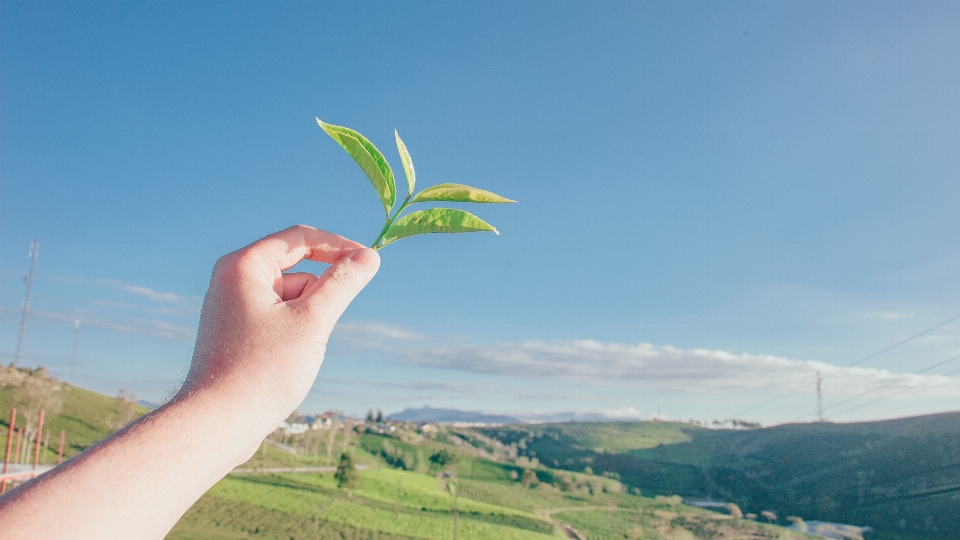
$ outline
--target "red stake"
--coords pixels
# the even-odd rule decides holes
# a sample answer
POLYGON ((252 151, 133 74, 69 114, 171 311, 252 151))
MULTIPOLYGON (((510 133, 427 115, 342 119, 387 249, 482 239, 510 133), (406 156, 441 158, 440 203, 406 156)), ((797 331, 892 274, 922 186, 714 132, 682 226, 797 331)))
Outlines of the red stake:
POLYGON ((15 428, 14 427, 16 419, 16 408, 11 409, 11 417, 9 425, 6 448, 4 463, 3 473, 8 472, 9 461, 11 450, 13 433, 15 428))
MULTIPOLYGON (((11 417, 9 425, 4 462, 3 473, 7 473, 8 471, 10 454, 11 453, 12 439, 16 417, 16 408, 11 409, 11 417)), ((6 485, 6 480, 4 479, 0 484, 0 494, 5 493, 6 485)))
POLYGON ((34 471, 38 465, 41 438, 42 434, 44 415, 44 411, 45 410, 41 409, 39 414, 38 427, 37 433, 35 439, 35 445, 33 467, 34 471))
POLYGON ((17 445, 14 462, 15 463, 19 464, 22 446, 21 442, 23 429, 22 427, 17 429, 17 445))
POLYGON ((65 437, 65 432, 66 431, 62 430, 60 436, 59 445, 57 465, 61 464, 63 460, 63 452, 65 437))

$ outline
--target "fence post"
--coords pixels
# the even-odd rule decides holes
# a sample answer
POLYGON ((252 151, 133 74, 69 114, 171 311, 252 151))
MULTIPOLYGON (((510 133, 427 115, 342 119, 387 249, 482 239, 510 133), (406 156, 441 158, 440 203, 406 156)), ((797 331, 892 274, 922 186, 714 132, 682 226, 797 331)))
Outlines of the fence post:
POLYGON ((60 438, 59 441, 59 445, 57 465, 61 464, 63 460, 63 451, 65 439, 65 430, 61 430, 60 438))
POLYGON ((19 464, 21 455, 22 443, 22 439, 23 427, 17 429, 17 446, 15 456, 14 463, 19 464))
MULTIPOLYGON (((4 474, 8 472, 13 434, 16 417, 16 408, 11 409, 11 415, 8 432, 3 470, 4 474)), ((0 484, 0 494, 5 493, 6 485, 7 481, 4 479, 0 484)))
POLYGON ((41 409, 39 414, 38 427, 37 433, 35 439, 35 445, 33 465, 33 468, 35 471, 38 465, 40 448, 40 444, 42 435, 44 416, 45 411, 41 409))

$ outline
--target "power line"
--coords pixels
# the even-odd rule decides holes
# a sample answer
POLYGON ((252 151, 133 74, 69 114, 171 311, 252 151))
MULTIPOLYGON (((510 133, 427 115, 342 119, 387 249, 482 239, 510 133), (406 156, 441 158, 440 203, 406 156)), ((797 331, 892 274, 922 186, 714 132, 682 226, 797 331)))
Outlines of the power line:
MULTIPOLYGON (((960 315, 957 315, 924 330, 900 341, 862 358, 844 367, 853 367, 892 350, 926 334, 959 319, 960 315)), ((813 383, 808 383, 767 400, 759 404, 750 407, 734 414, 734 417, 739 416, 763 406, 772 403, 797 392, 810 387, 813 383)))
POLYGON ((735 417, 740 416, 746 413, 756 409, 774 402, 787 396, 810 387, 814 383, 809 383, 802 386, 789 391, 767 400, 761 403, 748 408, 741 411, 732 415, 735 417))
POLYGON ((960 315, 958 315, 922 331, 881 350, 860 359, 845 367, 853 367, 902 345, 907 343, 930 332, 954 321, 960 319, 960 315))
MULTIPOLYGON (((896 384, 902 381, 898 380, 894 380, 886 384, 864 392, 855 396, 827 406, 827 409, 833 408, 873 392, 896 384)), ((957 355, 929 366, 920 370, 913 372, 913 374, 921 374, 946 364, 960 358, 960 355, 957 355)))
MULTIPOLYGON (((877 387, 867 390, 859 394, 854 396, 829 405, 825 408, 828 410, 844 404, 879 390, 898 384, 902 380, 894 380, 877 387)), ((920 374, 931 370, 946 364, 955 360, 960 359, 960 354, 913 372, 912 374, 920 374)), ((811 414, 807 413, 796 418, 790 421, 793 422, 805 418, 811 414)), ((822 412, 818 411, 818 415, 822 422, 822 412)))
MULTIPOLYGON (((908 387, 865 403, 855 406, 834 414, 839 416, 866 406, 883 400, 915 388, 915 387, 908 387)), ((948 376, 956 373, 960 373, 960 368, 940 375, 943 376, 948 376)))

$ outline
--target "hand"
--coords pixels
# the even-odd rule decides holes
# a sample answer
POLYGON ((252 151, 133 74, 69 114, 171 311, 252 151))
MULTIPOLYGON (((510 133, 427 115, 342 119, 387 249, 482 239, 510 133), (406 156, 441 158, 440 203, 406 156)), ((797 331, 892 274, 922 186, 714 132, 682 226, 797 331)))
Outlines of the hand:
POLYGON ((253 448, 300 404, 315 381, 331 330, 347 306, 378 270, 380 261, 376 251, 336 235, 301 225, 274 234, 221 258, 216 264, 202 310, 199 331, 191 369, 176 400, 204 394, 218 400, 227 399, 246 412, 253 448), (281 273, 305 259, 332 264, 320 277, 305 273, 281 273))
POLYGON ((296 226, 265 238, 218 260, 204 304, 193 362, 186 381, 176 397, 49 472, 0 497, 0 521, 5 539, 63 538, 136 539, 162 539, 189 507, 209 488, 253 454, 262 440, 303 401, 319 370, 331 329, 350 302, 379 269, 379 254, 352 241, 305 226, 296 226), (320 277, 305 273, 282 274, 304 258, 332 264, 320 277))

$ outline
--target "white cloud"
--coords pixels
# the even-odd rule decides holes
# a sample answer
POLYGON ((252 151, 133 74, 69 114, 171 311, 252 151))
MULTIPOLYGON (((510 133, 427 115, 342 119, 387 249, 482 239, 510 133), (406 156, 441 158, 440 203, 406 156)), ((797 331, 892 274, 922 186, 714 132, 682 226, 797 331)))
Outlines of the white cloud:
POLYGON ((181 342, 194 342, 196 335, 196 328, 192 326, 179 325, 156 319, 138 319, 128 322, 121 322, 113 321, 92 315, 85 310, 72 313, 35 309, 30 312, 30 316, 37 316, 49 319, 73 322, 80 321, 81 328, 89 326, 120 332, 150 336, 170 341, 181 342))
POLYGON ((170 292, 160 292, 143 286, 106 279, 99 279, 100 283, 111 286, 146 299, 159 302, 190 304, 199 306, 202 301, 201 297, 188 296, 170 292))
MULTIPOLYGON (((630 421, 654 418, 650 414, 644 415, 634 407, 621 407, 610 409, 603 409, 592 411, 578 411, 550 412, 538 411, 513 414, 524 422, 537 423, 551 423, 573 421, 593 422, 600 421, 630 421)), ((660 415, 659 419, 667 419, 666 415, 660 415)))
POLYGON ((882 320, 889 321, 896 321, 915 318, 916 314, 914 313, 888 312, 880 312, 875 314, 876 317, 882 320))
POLYGON ((342 340, 353 344, 372 348, 390 340, 401 341, 412 341, 425 339, 423 335, 398 327, 374 321, 341 321, 336 325, 332 334, 332 338, 342 340))
POLYGON ((199 309, 194 306, 183 305, 171 307, 160 306, 160 307, 121 302, 116 302, 97 299, 91 299, 88 304, 104 308, 147 313, 155 315, 174 317, 196 317, 199 313, 199 309))
POLYGON ((698 394, 789 389, 813 384, 817 370, 823 375, 825 390, 836 396, 849 396, 883 385, 931 395, 960 394, 960 378, 936 375, 896 374, 884 369, 837 366, 814 360, 797 360, 765 354, 738 353, 707 349, 686 349, 647 343, 629 344, 583 340, 534 341, 485 344, 450 343, 431 339, 380 323, 355 323, 348 334, 349 345, 379 352, 393 362, 502 376, 564 379, 590 385, 636 385, 698 394))

